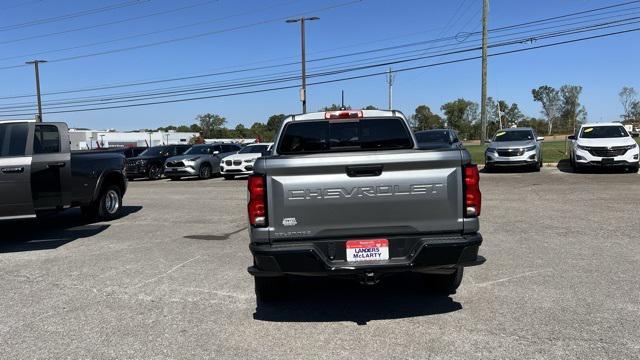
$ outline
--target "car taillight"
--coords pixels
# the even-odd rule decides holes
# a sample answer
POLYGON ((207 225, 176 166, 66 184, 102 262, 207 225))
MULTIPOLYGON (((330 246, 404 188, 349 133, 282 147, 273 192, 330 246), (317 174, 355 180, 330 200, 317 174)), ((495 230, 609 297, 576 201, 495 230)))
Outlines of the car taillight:
POLYGON ((464 182, 465 204, 464 217, 476 217, 480 215, 481 211, 481 193, 479 185, 479 173, 477 165, 473 164, 464 166, 464 182))
POLYGON ((260 175, 250 175, 248 181, 248 188, 249 196, 248 209, 249 221, 252 226, 259 227, 264 227, 268 225, 266 212, 267 208, 266 199, 266 189, 264 176, 260 175))

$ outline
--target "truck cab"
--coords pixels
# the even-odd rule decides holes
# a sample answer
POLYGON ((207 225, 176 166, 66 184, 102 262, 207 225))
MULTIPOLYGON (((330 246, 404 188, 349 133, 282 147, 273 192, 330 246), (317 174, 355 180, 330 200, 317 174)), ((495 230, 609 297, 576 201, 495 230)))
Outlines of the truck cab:
POLYGON ((34 218, 38 212, 62 210, 72 206, 82 206, 85 212, 111 216, 115 216, 120 208, 121 199, 126 189, 126 181, 123 174, 124 166, 124 156, 116 153, 92 154, 71 154, 68 127, 63 123, 37 123, 33 120, 0 121, 0 220, 34 218), (108 205, 110 211, 105 212, 101 207, 108 205), (112 186, 116 189, 112 192, 105 191, 112 186))

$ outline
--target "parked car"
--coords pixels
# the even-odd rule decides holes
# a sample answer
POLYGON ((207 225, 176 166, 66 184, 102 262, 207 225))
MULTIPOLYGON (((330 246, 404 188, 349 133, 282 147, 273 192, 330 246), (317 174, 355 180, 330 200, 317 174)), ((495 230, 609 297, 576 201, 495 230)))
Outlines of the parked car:
POLYGON ((417 131, 415 135, 419 148, 423 150, 440 149, 449 147, 459 149, 463 148, 463 144, 459 139, 455 131, 451 129, 432 129, 434 130, 417 131))
POLYGON ((109 152, 120 153, 128 159, 129 158, 138 157, 141 153, 147 149, 147 147, 140 147, 137 146, 133 147, 123 147, 103 148, 87 150, 81 150, 77 152, 91 152, 95 153, 102 152, 109 152))
POLYGON ((156 180, 161 178, 164 170, 164 164, 167 159, 173 156, 180 155, 189 149, 192 145, 185 145, 180 144, 176 145, 165 145, 150 147, 141 153, 139 156, 127 159, 127 176, 130 181, 137 178, 147 178, 151 180, 156 180))
POLYGON ((236 154, 228 156, 222 159, 221 166, 221 172, 226 180, 231 180, 238 176, 245 175, 249 175, 253 173, 253 164, 257 158, 268 155, 273 144, 274 143, 259 143, 257 144, 252 144, 244 147, 236 154))
POLYGON ((529 166, 535 171, 539 171, 543 164, 542 151, 541 145, 545 137, 538 137, 532 128, 510 128, 497 131, 494 137, 489 141, 489 145, 485 152, 485 169, 489 170, 499 166, 529 166))
POLYGON ((428 287, 447 293, 455 292, 462 279, 464 267, 482 264, 485 260, 477 254, 483 238, 478 231, 481 202, 478 168, 466 150, 448 148, 437 151, 420 151, 404 115, 398 111, 364 110, 348 110, 310 113, 291 116, 285 119, 273 147, 272 155, 258 158, 248 181, 248 211, 250 234, 250 248, 254 264, 247 269, 254 278, 258 301, 274 300, 284 292, 288 275, 350 277, 367 284, 375 284, 384 276, 399 272, 416 272, 422 274, 428 287))
POLYGON ((636 142, 622 125, 618 123, 597 123, 582 125, 576 135, 568 136, 571 141, 570 152, 570 162, 574 171, 579 171, 584 168, 590 166, 613 166, 626 167, 636 174, 639 169, 639 148, 636 142))
POLYGON ((220 164, 223 157, 236 153, 240 150, 240 146, 235 144, 203 144, 199 145, 195 145, 183 154, 169 158, 165 163, 164 175, 172 180, 177 180, 182 177, 191 176, 197 176, 202 179, 208 179, 214 174, 220 174, 221 169, 220 164))
POLYGON ((111 219, 117 217, 122 207, 122 200, 127 188, 125 173, 125 157, 117 153, 71 153, 68 129, 65 123, 37 123, 33 121, 0 121, 0 220, 31 218, 42 212, 60 211, 66 208, 80 206, 84 215, 106 219, 111 219))

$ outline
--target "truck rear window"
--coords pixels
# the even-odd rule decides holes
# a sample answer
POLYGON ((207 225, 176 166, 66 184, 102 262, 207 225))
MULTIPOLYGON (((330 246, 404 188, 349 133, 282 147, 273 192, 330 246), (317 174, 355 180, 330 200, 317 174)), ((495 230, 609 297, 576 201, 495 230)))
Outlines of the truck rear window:
POLYGON ((278 146, 278 154, 291 154, 346 151, 373 150, 413 149, 413 142, 404 121, 398 118, 371 118, 352 121, 329 121, 325 120, 292 122, 288 123, 285 127, 278 146))

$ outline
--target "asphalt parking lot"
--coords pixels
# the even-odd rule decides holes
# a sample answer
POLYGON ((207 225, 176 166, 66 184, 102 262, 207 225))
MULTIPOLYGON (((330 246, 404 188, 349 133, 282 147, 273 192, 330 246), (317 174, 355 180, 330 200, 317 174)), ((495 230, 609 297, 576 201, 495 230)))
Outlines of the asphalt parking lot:
POLYGON ((112 222, 85 223, 76 209, 38 223, 29 222, 0 225, 0 352, 3 358, 273 358, 284 359, 315 358, 541 358, 640 358, 640 211, 640 175, 623 173, 576 174, 546 167, 541 173, 509 172, 482 174, 483 206, 481 230, 485 239, 480 253, 488 259, 485 265, 468 269, 458 293, 448 298, 429 294, 413 276, 401 276, 369 289, 351 282, 317 280, 294 283, 295 291, 281 304, 257 307, 247 266, 251 263, 245 217, 246 181, 134 181, 125 198, 125 216, 112 222))

